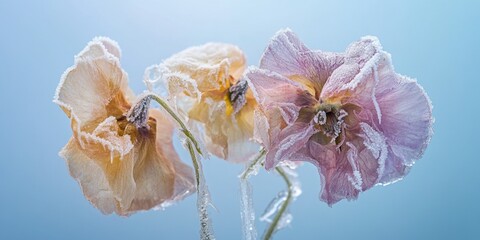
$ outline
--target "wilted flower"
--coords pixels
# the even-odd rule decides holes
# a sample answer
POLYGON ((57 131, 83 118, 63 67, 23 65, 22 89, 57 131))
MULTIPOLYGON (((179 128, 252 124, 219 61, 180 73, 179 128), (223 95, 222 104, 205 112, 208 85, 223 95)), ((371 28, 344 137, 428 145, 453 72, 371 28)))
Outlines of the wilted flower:
POLYGON ((416 81, 396 73, 393 68, 389 54, 383 51, 377 38, 369 36, 351 44, 344 53, 332 53, 309 50, 289 29, 277 33, 268 46, 261 60, 260 69, 252 68, 247 71, 246 77, 259 105, 259 109, 255 116, 255 137, 266 147, 267 153, 265 167, 269 169, 286 160, 311 162, 318 168, 322 184, 321 199, 331 205, 342 199, 355 199, 360 192, 368 189, 377 184, 387 184, 402 179, 408 172, 416 160, 421 157, 432 135, 432 108, 429 98, 416 81))
POLYGON ((60 106, 71 120, 73 136, 60 153, 67 163, 71 174, 79 183, 87 199, 104 214, 115 212, 120 215, 128 215, 140 210, 145 210, 158 206, 163 206, 180 199, 193 192, 195 188, 192 169, 181 162, 172 144, 172 137, 174 125, 157 110, 148 110, 149 98, 141 98, 132 109, 134 95, 128 87, 127 75, 120 66, 120 50, 115 42, 107 38, 95 38, 86 48, 75 57, 75 64, 66 71, 63 75, 53 101, 60 106))
POLYGON ((232 45, 219 43, 210 43, 200 46, 192 47, 174 55, 162 63, 147 70, 147 76, 156 75, 154 79, 146 79, 147 84, 154 87, 156 83, 165 84, 170 98, 175 99, 178 110, 202 125, 205 131, 204 141, 209 152, 223 159, 233 162, 245 162, 258 151, 258 145, 250 140, 253 135, 253 113, 256 103, 246 82, 242 77, 245 67, 245 58, 241 50, 237 47, 232 45))

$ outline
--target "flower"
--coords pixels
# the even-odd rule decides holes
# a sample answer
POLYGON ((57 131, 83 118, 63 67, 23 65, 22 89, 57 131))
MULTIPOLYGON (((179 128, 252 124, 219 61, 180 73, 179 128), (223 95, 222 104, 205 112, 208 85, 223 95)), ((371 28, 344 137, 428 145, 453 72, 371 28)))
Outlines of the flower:
POLYGON ((104 37, 94 38, 75 58, 75 64, 63 74, 53 101, 58 104, 71 120, 73 136, 59 154, 66 160, 71 175, 79 183, 87 199, 104 214, 116 213, 120 215, 129 215, 140 210, 147 210, 157 206, 163 206, 183 198, 195 190, 194 181, 192 169, 181 162, 172 144, 173 124, 156 109, 148 110, 149 98, 143 98, 132 108, 134 96, 128 86, 127 75, 120 66, 120 50, 116 42, 104 37))
POLYGON ((428 97, 420 85, 414 80, 396 73, 393 68, 389 54, 383 50, 377 38, 370 36, 364 37, 350 45, 344 53, 333 53, 309 50, 293 32, 287 29, 279 32, 275 35, 263 54, 259 68, 250 68, 245 75, 258 103, 258 109, 255 114, 255 138, 262 143, 268 152, 266 157, 265 168, 270 169, 282 161, 305 161, 314 164, 318 169, 322 184, 320 199, 331 205, 343 199, 356 199, 359 193, 368 189, 377 184, 385 185, 402 179, 425 150, 432 135, 432 107, 428 97))
POLYGON ((205 128, 204 141, 208 151, 222 159, 232 162, 245 162, 258 152, 259 145, 250 140, 253 135, 253 113, 256 103, 246 83, 242 78, 245 67, 245 57, 240 49, 233 45, 218 43, 209 43, 204 45, 188 48, 172 56, 159 65, 147 69, 146 76, 157 75, 154 79, 146 79, 147 85, 153 86, 158 83, 165 84, 170 98, 175 99, 178 110, 194 120, 205 128))

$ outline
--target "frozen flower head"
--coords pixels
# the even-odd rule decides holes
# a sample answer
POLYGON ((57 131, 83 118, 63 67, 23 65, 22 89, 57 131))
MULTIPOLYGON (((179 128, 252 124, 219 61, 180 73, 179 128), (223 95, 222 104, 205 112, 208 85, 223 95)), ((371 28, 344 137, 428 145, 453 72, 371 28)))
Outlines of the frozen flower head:
POLYGON ((331 205, 343 199, 355 199, 360 192, 368 189, 377 184, 388 184, 403 178, 417 159, 421 157, 432 135, 432 108, 429 98, 415 80, 395 73, 388 53, 383 51, 377 37, 364 37, 350 45, 344 53, 333 53, 309 50, 289 29, 277 33, 268 46, 261 60, 260 69, 252 68, 247 71, 246 77, 259 105, 255 118, 255 136, 265 147, 268 151, 265 165, 268 170, 285 160, 310 162, 318 168, 321 179, 322 187, 320 198, 331 205))
POLYGON ((134 96, 128 86, 127 75, 120 66, 120 50, 115 42, 107 38, 95 38, 75 59, 75 64, 66 71, 63 75, 53 101, 60 106, 71 120, 73 136, 59 154, 66 160, 71 174, 79 183, 87 199, 104 214, 116 213, 120 215, 128 215, 140 210, 147 210, 157 206, 162 206, 182 198, 195 190, 192 169, 181 162, 172 144, 172 137, 174 125, 157 110, 148 110, 149 98, 143 98, 132 108, 134 96))
POLYGON ((192 47, 174 55, 158 66, 154 66, 147 70, 146 76, 155 75, 159 78, 146 79, 147 85, 153 86, 165 84, 170 99, 175 99, 178 110, 202 125, 205 131, 204 138, 208 151, 222 159, 233 162, 245 162, 258 151, 258 145, 250 140, 253 135, 253 110, 256 104, 246 82, 242 77, 245 67, 245 56, 239 48, 233 45, 218 43, 210 43, 200 46, 192 47))

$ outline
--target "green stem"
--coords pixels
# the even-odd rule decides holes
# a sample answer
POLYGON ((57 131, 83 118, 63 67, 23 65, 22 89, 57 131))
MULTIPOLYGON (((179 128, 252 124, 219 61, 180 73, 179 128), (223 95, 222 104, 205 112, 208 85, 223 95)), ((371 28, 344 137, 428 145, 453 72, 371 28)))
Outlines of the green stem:
POLYGON ((256 166, 263 158, 266 154, 266 151, 263 147, 259 152, 259 153, 256 158, 252 161, 245 171, 241 174, 240 178, 243 180, 247 179, 251 173, 255 170, 256 166))
POLYGON ((181 131, 184 133, 187 138, 189 138, 195 147, 197 152, 201 155, 203 155, 198 143, 191 132, 188 129, 184 123, 170 107, 165 101, 158 96, 152 93, 152 94, 148 95, 150 96, 164 108, 175 120, 180 126, 181 127, 181 131))
POLYGON ((286 210, 288 206, 291 201, 293 193, 292 190, 292 184, 290 180, 287 175, 281 167, 276 167, 275 169, 284 180, 286 183, 288 189, 287 193, 287 197, 285 201, 282 205, 277 213, 273 219, 272 222, 269 227, 266 231, 264 235, 264 240, 268 240, 272 237, 275 230, 281 218, 286 210))
POLYGON ((195 152, 194 148, 192 145, 191 141, 188 141, 187 143, 187 147, 189 151, 192 161, 194 168, 196 180, 197 190, 198 192, 200 188, 200 170, 199 165, 195 152))

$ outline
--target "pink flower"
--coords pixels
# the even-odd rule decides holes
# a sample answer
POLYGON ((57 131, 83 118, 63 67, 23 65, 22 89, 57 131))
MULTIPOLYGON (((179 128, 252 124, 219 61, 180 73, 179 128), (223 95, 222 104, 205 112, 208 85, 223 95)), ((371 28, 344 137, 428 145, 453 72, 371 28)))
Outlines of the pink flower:
POLYGON ((368 189, 377 184, 385 185, 402 179, 425 150, 432 135, 432 107, 428 97, 420 85, 414 80, 396 73, 391 63, 390 55, 384 51, 376 37, 367 36, 350 45, 344 53, 333 53, 309 50, 291 30, 283 30, 276 34, 263 54, 259 68, 250 68, 245 75, 259 105, 255 115, 255 138, 263 144, 267 151, 265 167, 269 170, 282 161, 306 161, 316 165, 321 178, 322 188, 319 198, 331 205, 343 199, 356 199, 359 193, 368 189))

